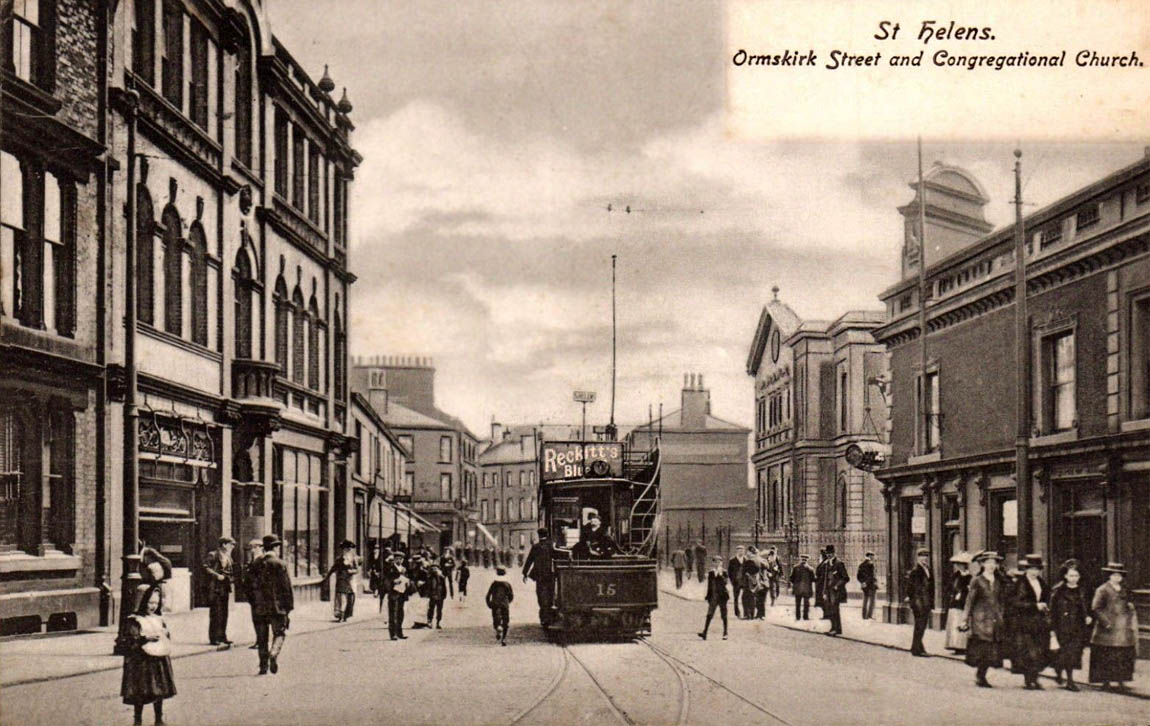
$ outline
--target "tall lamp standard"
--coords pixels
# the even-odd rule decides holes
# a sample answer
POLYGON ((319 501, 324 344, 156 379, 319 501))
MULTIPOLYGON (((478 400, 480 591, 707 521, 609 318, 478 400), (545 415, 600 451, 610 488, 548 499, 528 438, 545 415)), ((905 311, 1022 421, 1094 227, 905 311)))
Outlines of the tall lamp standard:
POLYGON ((798 557, 798 526, 792 514, 788 519, 785 526, 788 557, 788 570, 793 568, 794 564, 798 557))
POLYGON ((127 162, 124 287, 125 293, 125 356, 124 441, 122 539, 123 556, 119 629, 113 652, 117 655, 125 655, 131 647, 126 636, 128 617, 132 612, 136 590, 142 579, 139 572, 138 441, 137 378, 135 345, 137 321, 136 286, 136 173, 136 130, 140 95, 133 89, 113 88, 111 98, 125 118, 127 130, 127 162))

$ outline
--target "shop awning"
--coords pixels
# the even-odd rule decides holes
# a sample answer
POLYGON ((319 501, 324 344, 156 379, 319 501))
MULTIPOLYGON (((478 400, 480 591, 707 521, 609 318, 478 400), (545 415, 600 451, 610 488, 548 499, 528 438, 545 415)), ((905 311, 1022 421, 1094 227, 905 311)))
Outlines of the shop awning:
POLYGON ((440 527, 428 521, 404 505, 398 504, 400 511, 401 526, 406 529, 406 524, 403 520, 405 516, 411 520, 411 532, 440 532, 440 527))

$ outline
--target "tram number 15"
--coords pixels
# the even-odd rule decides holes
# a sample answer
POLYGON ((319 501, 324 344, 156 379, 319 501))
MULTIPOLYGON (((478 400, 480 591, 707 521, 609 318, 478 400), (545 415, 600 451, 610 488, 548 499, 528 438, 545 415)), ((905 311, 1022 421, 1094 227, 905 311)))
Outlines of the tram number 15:
POLYGON ((598 596, 603 597, 613 597, 617 592, 615 583, 597 583, 598 596))

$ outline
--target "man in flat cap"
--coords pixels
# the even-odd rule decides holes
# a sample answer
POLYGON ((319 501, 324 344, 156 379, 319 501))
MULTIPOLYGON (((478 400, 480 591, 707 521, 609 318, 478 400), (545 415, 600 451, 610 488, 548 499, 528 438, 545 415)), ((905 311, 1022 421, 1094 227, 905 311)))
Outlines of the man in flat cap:
POLYGON ((809 554, 800 554, 800 562, 794 566, 790 575, 790 582, 795 602, 795 620, 809 620, 810 603, 816 577, 814 569, 809 565, 809 554))
POLYGON ((282 649, 290 623, 290 614, 294 607, 294 595, 287 567, 277 554, 277 550, 283 543, 276 534, 267 534, 262 539, 264 554, 253 567, 254 575, 252 606, 257 618, 257 643, 259 647, 260 675, 278 672, 278 657, 282 649))
POLYGON ((928 624, 931 610, 933 606, 933 594, 934 586, 933 579, 929 566, 930 551, 921 547, 916 554, 916 564, 907 575, 908 581, 908 592, 907 599, 914 617, 914 629, 911 650, 912 655, 922 657, 929 656, 923 645, 923 637, 928 624))
POLYGON ((229 536, 221 536, 218 541, 218 547, 209 553, 203 564, 207 582, 207 598, 209 605, 209 642, 213 645, 230 645, 231 641, 227 639, 227 625, 229 610, 229 602, 234 576, 234 562, 231 555, 236 540, 229 536))

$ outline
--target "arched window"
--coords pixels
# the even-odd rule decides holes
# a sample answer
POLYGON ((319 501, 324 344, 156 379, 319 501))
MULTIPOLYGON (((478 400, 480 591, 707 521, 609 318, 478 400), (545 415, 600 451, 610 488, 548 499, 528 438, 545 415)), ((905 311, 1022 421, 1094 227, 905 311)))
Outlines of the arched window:
POLYGON ((252 269, 247 252, 241 248, 237 254, 233 277, 235 301, 235 358, 252 359, 253 292, 252 287, 252 269))
POLYGON ((239 40, 236 56, 235 85, 235 148, 236 158, 248 168, 252 168, 252 127, 253 83, 251 41, 247 35, 239 40))
POLYGON ((308 336, 307 342, 308 348, 308 364, 307 385, 314 390, 319 390, 320 385, 320 359, 319 310, 317 301, 314 295, 310 299, 307 316, 308 336))
POLYGON ((847 525, 848 491, 848 485, 845 475, 840 475, 837 482, 836 501, 836 526, 840 529, 846 529, 847 525))
POLYGON ((147 189, 143 184, 138 184, 137 191, 136 246, 137 316, 139 321, 150 325, 154 324, 154 213, 152 201, 147 189))
POLYGON ((279 365, 281 374, 286 377, 288 373, 288 313, 289 305, 286 286, 283 276, 281 274, 277 279, 273 294, 274 312, 275 362, 279 365))
POLYGON ((162 223, 164 230, 163 242, 164 276, 164 289, 165 331, 177 335, 182 335, 182 279, 183 241, 180 236, 181 228, 180 216, 174 207, 169 205, 163 212, 162 223))
POLYGON ((305 379, 304 375, 305 367, 305 321, 306 313, 302 293, 297 285, 293 292, 292 299, 292 346, 291 381, 302 385, 305 379))
POLYGON ((191 315, 192 341, 203 346, 208 346, 208 285, 207 260, 208 256, 207 243, 202 225, 197 222, 192 225, 189 235, 189 241, 192 255, 190 275, 191 295, 191 315))
POLYGON ((342 320, 339 310, 339 299, 337 295, 335 305, 336 309, 333 318, 334 331, 333 340, 333 364, 334 394, 338 400, 343 400, 346 396, 344 388, 345 382, 345 367, 346 345, 345 336, 342 325, 342 320))

